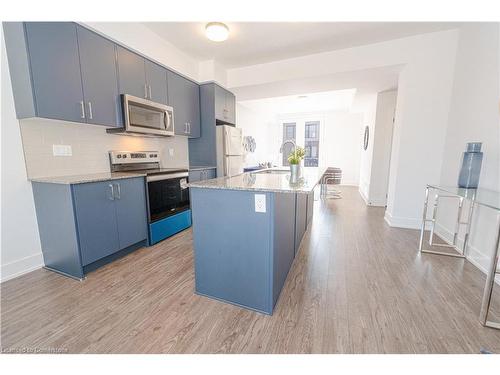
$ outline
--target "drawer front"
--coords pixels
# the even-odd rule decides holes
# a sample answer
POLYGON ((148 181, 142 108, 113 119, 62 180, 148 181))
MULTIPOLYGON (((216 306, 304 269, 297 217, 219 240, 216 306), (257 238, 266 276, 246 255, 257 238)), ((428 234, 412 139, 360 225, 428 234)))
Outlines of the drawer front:
POLYGON ((172 216, 163 219, 150 224, 150 244, 152 245, 181 231, 190 227, 192 223, 191 210, 187 210, 172 216))

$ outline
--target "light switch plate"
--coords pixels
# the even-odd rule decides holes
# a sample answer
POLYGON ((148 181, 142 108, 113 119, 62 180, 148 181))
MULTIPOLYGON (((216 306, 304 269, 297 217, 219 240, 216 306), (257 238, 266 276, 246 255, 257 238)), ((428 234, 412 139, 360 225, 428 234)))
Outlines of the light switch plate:
POLYGON ((53 144, 53 155, 56 156, 72 156, 72 149, 71 145, 57 145, 53 144))
POLYGON ((255 194, 255 212, 265 213, 266 211, 266 195, 264 194, 255 194))

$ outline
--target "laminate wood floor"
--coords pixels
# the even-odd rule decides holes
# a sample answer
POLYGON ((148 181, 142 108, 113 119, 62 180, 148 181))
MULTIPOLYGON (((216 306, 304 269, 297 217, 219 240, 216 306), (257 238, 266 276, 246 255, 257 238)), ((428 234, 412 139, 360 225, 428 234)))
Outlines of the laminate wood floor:
MULTIPOLYGON (((366 207, 355 188, 342 187, 343 200, 316 201, 313 222, 304 239, 299 253, 288 276, 273 316, 268 316, 195 295, 191 231, 187 230, 162 243, 135 252, 88 275, 86 281, 78 282, 42 269, 1 284, 1 343, 3 351, 22 350, 55 351, 74 353, 478 353, 481 347, 500 353, 500 331, 482 327, 477 321, 485 276, 470 263, 460 259, 417 254, 418 231, 392 228, 383 221, 383 208, 366 207)), ((492 318, 500 319, 500 293, 495 292, 492 318)))

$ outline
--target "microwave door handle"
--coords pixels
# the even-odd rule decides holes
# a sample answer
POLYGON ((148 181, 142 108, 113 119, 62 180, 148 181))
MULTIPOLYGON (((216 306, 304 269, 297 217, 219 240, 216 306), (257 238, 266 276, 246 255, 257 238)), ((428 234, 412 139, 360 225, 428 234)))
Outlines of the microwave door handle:
POLYGON ((168 111, 165 111, 164 122, 165 126, 165 130, 167 130, 168 131, 170 127, 171 121, 170 115, 168 111))

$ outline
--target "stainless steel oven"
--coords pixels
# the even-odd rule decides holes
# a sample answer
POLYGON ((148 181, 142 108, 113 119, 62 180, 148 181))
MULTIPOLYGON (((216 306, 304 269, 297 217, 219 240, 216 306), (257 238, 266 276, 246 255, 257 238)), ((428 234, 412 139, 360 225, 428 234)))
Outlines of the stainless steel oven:
POLYGON ((111 172, 129 173, 139 173, 145 176, 149 233, 149 244, 154 244, 179 232, 190 227, 192 222, 191 217, 189 188, 187 187, 188 181, 188 169, 178 168, 161 168, 160 163, 160 151, 109 151, 111 172))
POLYGON ((106 129, 109 133, 146 136, 174 136, 174 115, 172 107, 145 99, 125 94, 121 94, 122 103, 124 127, 118 128, 106 129))
POLYGON ((152 223, 167 217, 171 216, 189 209, 190 205, 188 183, 188 172, 177 172, 165 174, 161 173, 149 175, 146 177, 149 206, 149 222, 152 223))

